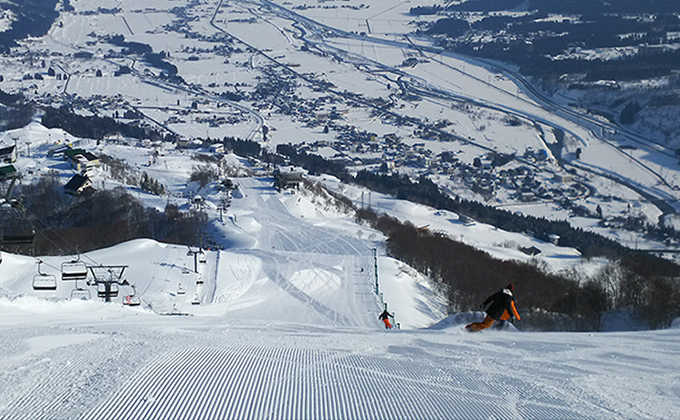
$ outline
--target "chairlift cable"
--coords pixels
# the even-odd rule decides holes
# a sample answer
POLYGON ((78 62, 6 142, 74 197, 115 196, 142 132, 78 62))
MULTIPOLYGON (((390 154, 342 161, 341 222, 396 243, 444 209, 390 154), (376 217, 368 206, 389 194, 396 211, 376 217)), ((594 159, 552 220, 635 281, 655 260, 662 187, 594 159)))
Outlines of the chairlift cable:
MULTIPOLYGON (((39 222, 45 227, 45 231, 48 231, 63 241, 63 243, 70 245, 74 245, 72 243, 64 238, 51 228, 50 228, 48 224, 31 212, 26 210, 27 213, 34 217, 35 220, 39 222)), ((43 230, 34 227, 36 233, 40 233, 45 239, 57 248, 58 248, 62 255, 74 255, 65 250, 50 238, 43 230)), ((101 265, 101 263, 95 260, 91 257, 87 255, 78 253, 75 257, 80 258, 80 254, 81 255, 89 260, 96 265, 101 265)), ((76 245, 76 249, 78 248, 76 245)))

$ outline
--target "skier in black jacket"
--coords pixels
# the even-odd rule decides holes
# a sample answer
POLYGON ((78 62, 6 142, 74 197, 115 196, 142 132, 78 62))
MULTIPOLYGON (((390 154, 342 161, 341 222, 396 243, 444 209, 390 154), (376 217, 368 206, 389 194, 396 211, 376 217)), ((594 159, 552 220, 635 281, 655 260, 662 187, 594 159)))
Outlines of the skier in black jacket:
POLYGON ((391 329, 393 327, 392 326, 389 319, 391 316, 393 319, 393 315, 388 312, 386 306, 385 309, 379 316, 378 319, 382 320, 384 322, 386 330, 387 329, 391 329))
POLYGON ((490 304, 490 305, 486 310, 487 315, 483 321, 481 322, 472 323, 466 326, 466 329, 470 331, 480 331, 490 327, 495 321, 506 320, 513 317, 519 320, 521 319, 517 311, 513 294, 514 288, 514 284, 509 284, 503 289, 486 299, 486 301, 479 306, 483 308, 490 304))

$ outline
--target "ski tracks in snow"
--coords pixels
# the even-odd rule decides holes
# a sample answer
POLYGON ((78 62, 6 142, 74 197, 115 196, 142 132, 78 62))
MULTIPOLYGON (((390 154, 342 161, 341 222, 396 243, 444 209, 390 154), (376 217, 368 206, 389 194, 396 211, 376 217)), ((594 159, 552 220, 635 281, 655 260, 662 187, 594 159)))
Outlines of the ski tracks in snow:
MULTIPOLYGON (((205 348, 185 350, 169 354, 143 371, 106 402, 86 416, 86 420, 127 419, 297 419, 365 419, 388 418, 421 419, 463 419, 488 417, 505 418, 515 417, 496 399, 483 392, 470 392, 455 386, 456 378, 451 376, 447 382, 438 369, 422 369, 422 365, 388 357, 366 357, 340 352, 295 348, 236 347, 232 348, 205 348)), ((476 381, 471 375, 464 379, 468 383, 476 381)))
POLYGON ((55 336, 52 328, 30 329, 35 338, 26 338, 26 328, 3 329, 4 336, 20 344, 0 347, 12 355, 0 354, 0 419, 174 420, 213 419, 349 419, 568 419, 675 418, 677 399, 672 381, 677 378, 674 355, 677 333, 663 332, 657 336, 668 341, 652 345, 643 367, 648 375, 637 383, 617 383, 614 374, 622 369, 634 370, 640 361, 621 357, 635 342, 634 336, 617 340, 574 334, 551 338, 545 334, 493 333, 473 336, 462 332, 408 331, 383 332, 365 329, 324 327, 286 323, 261 325, 186 317, 172 320, 167 318, 116 323, 104 322, 93 327, 61 327, 62 336, 55 336), (626 405, 612 397, 624 397, 615 386, 635 388, 642 399, 626 405), (581 364, 585 358, 593 360, 591 365, 581 364), (55 339, 63 345, 48 347, 55 339))
POLYGON ((463 365, 450 364, 442 366, 441 359, 431 358, 425 350, 414 347, 391 347, 388 353, 371 355, 354 353, 347 350, 327 350, 314 348, 238 345, 185 349, 167 354, 145 368, 103 404, 85 416, 85 420, 134 419, 293 419, 297 420, 314 419, 476 419, 487 418, 558 419, 562 418, 577 419, 616 418, 610 411, 601 411, 599 415, 582 414, 596 412, 587 401, 580 407, 571 400, 574 395, 552 389, 536 389, 534 382, 513 378, 506 373, 490 377, 463 365))

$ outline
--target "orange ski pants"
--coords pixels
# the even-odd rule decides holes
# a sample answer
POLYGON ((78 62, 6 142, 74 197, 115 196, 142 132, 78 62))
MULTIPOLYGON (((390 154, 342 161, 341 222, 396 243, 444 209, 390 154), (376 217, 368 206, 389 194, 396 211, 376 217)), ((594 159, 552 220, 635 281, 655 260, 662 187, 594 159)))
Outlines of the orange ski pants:
POLYGON ((392 326, 388 318, 384 318, 386 319, 383 319, 384 325, 385 323, 385 328, 387 329, 391 329, 392 327, 392 326))
POLYGON ((470 324, 465 328, 467 328, 473 331, 479 331, 488 328, 494 323, 494 319, 491 317, 487 315, 483 321, 470 324))

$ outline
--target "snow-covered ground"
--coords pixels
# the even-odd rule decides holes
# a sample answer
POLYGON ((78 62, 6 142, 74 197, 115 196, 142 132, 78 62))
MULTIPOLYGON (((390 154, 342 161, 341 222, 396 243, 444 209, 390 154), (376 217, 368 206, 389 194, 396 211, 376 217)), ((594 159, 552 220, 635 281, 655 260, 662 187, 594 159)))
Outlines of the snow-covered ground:
POLYGON ((414 419, 675 419, 680 408, 680 377, 678 370, 680 329, 634 333, 591 334, 487 332, 479 334, 464 333, 458 326, 442 329, 386 331, 375 328, 354 328, 279 322, 274 315, 268 320, 229 320, 219 316, 159 317, 148 312, 92 302, 51 303, 27 297, 12 301, 0 300, 2 315, 0 419, 208 419, 229 418, 310 419, 364 419, 387 418, 414 419))
MULTIPOLYGON (((167 0, 122 1, 108 0, 77 0, 72 13, 63 13, 45 37, 29 39, 11 55, 0 57, 4 92, 21 94, 52 107, 78 99, 101 114, 111 116, 133 108, 151 121, 189 139, 236 137, 263 141, 262 126, 269 127, 266 148, 288 143, 335 142, 338 132, 324 133, 325 116, 334 108, 341 115, 337 124, 376 134, 379 141, 386 135, 393 135, 406 145, 421 144, 434 155, 447 151, 467 165, 493 151, 521 156, 529 149, 544 151, 549 155, 536 176, 548 189, 562 187, 552 177, 574 169, 575 180, 589 184, 594 195, 575 202, 593 211, 600 204, 605 218, 640 216, 653 225, 662 213, 650 196, 666 201, 669 206, 677 207, 680 176, 673 148, 641 141, 641 136, 569 107, 575 98, 549 98, 508 70, 434 49, 434 39, 413 35, 419 23, 439 19, 438 15, 416 16, 408 14, 412 7, 436 4, 430 0, 423 3, 346 0, 310 4, 304 0, 282 1, 179 2, 167 0), (332 89, 320 89, 297 76, 290 95, 305 99, 293 105, 301 110, 311 106, 320 125, 312 124, 296 111, 286 113, 269 98, 261 102, 224 100, 220 95, 257 90, 282 81, 269 79, 284 67, 304 77, 312 76, 332 89), (173 85, 154 77, 161 71, 133 57, 109 53, 119 49, 103 40, 114 33, 124 36, 126 41, 143 43, 168 54, 167 58, 188 85, 173 85), (391 103, 390 112, 427 123, 446 122, 442 130, 470 142, 440 141, 418 132, 417 128, 396 124, 347 99, 345 93, 391 103), (555 143, 553 129, 566 133, 560 164, 547 148, 555 143), (130 66, 136 73, 114 76, 120 66, 130 66), (42 55, 28 64, 22 55, 29 53, 42 55), (92 53, 90 58, 76 58, 75 53, 92 53), (636 149, 617 147, 634 143, 636 149), (631 215, 627 204, 635 205, 631 215), (516 123, 507 124, 510 115, 516 123), (50 67, 57 75, 47 74, 50 67)), ((438 184, 465 199, 490 200, 491 205, 519 204, 511 209, 542 218, 567 219, 570 211, 560 207, 560 199, 535 200, 530 207, 517 202, 516 191, 497 187, 492 198, 473 193, 467 184, 440 171, 438 184)), ((584 218, 572 224, 618 240, 625 235, 628 246, 644 240, 640 233, 621 234, 599 227, 597 218, 584 218)), ((428 168, 415 169, 403 164, 399 172, 421 174, 428 168)), ((645 248, 664 248, 668 245, 658 242, 645 248)), ((367 158, 366 154, 349 154, 354 158, 367 158)), ((348 151, 337 146, 335 153, 344 154, 348 151)))
MULTIPOLYGON (((446 316, 444 301, 430 281, 411 268, 384 255, 382 236, 308 191, 278 194, 265 174, 237 178, 228 213, 220 215, 216 206, 224 196, 212 184, 203 189, 187 181, 194 162, 190 154, 163 143, 157 161, 150 154, 154 149, 107 141, 99 144, 35 124, 0 135, 2 145, 17 144, 20 156, 15 165, 28 184, 49 170, 57 170, 64 184, 74 173, 63 160, 46 157, 47 149, 59 141, 124 160, 136 177, 146 172, 165 186, 171 195, 159 198, 112 179, 104 168, 91 174, 96 188, 125 187, 146 205, 162 210, 168 202, 187 210, 195 193, 204 197, 211 235, 221 248, 205 251, 140 239, 78 256, 87 266, 126 266, 123 276, 136 289, 142 305, 132 308, 121 304, 134 288, 123 285, 111 304, 102 302, 93 286, 61 280, 62 269, 77 256, 20 256, 3 252, 0 267, 0 419, 206 419, 229 418, 310 419, 625 419, 632 418, 675 419, 680 411, 680 325, 667 330, 583 334, 526 332, 489 330, 479 334, 463 333, 462 326, 482 313, 446 316), (385 330, 377 317, 385 302, 401 329, 385 330), (33 282, 54 279, 56 291, 33 290, 33 282)), ((191 29, 204 34, 218 34, 220 28, 263 49, 284 63, 299 65, 302 72, 321 73, 338 88, 378 97, 390 95, 384 78, 357 72, 351 60, 394 71, 411 52, 400 38, 410 29, 409 3, 382 5, 307 8, 299 12, 324 24, 369 34, 388 43, 340 37, 318 42, 326 49, 338 48, 344 61, 331 61, 303 53, 294 22, 246 2, 222 2, 214 27, 209 25, 218 2, 194 2, 191 29)), ((582 165, 621 173, 662 196, 675 196, 645 170, 597 139, 588 126, 552 114, 531 101, 510 79, 461 59, 431 55, 409 71, 414 86, 438 85, 454 97, 475 97, 494 107, 463 112, 449 101, 428 99, 418 103, 401 102, 405 115, 450 120, 460 134, 505 152, 543 146, 531 124, 509 129, 499 116, 500 109, 547 126, 562 126, 584 150, 582 165)), ((188 83, 226 82, 253 88, 266 60, 249 52, 235 53, 227 60, 198 52, 199 62, 188 60, 194 49, 211 48, 215 45, 160 29, 173 21, 176 1, 121 2, 109 0, 72 1, 79 13, 121 6, 121 13, 66 14, 45 38, 29 40, 26 49, 65 53, 89 49, 90 34, 125 34, 127 40, 148 43, 157 51, 168 51, 188 83)), ((95 44, 93 59, 81 62, 54 54, 50 61, 70 82, 46 76, 42 82, 22 80, 26 64, 3 57, 4 89, 39 97, 49 94, 117 97, 161 122, 197 99, 205 115, 241 115, 241 121, 208 128, 189 117, 167 124, 185 136, 248 137, 259 128, 256 112, 226 106, 192 92, 148 84, 148 79, 111 75, 125 60, 106 59, 95 44)), ((382 196, 323 176, 310 178, 352 199, 415 225, 442 232, 504 259, 530 260, 518 248, 534 246, 542 250, 539 258, 555 271, 570 267, 592 273, 603 261, 584 261, 576 251, 540 242, 528 236, 500 231, 489 225, 461 223, 457 215, 382 196)), ((296 139, 315 140, 325 138, 318 128, 306 128, 285 115, 265 112, 273 146, 296 139)), ((423 140, 370 116, 366 110, 343 107, 343 118, 380 135, 396 132, 409 144, 423 140)), ((466 144, 425 141, 436 152, 451 150, 468 162, 480 153, 466 144)), ((258 172, 243 159, 228 154, 225 161, 233 170, 258 172)), ((599 189, 624 194, 623 188, 593 180, 599 189)), ((555 209, 545 205, 530 212, 544 216, 555 209)), ((678 172, 669 170, 668 179, 675 185, 678 172)), ((517 290, 517 302, 522 312, 522 290, 517 290)), ((106 116, 118 108, 114 106, 100 110, 106 116)), ((638 159, 658 160, 653 153, 638 159)))
MULTIPOLYGON (((133 288, 122 286, 112 303, 104 303, 85 282, 61 281, 62 264, 69 264, 75 256, 49 257, 32 258, 2 252, 0 279, 0 419, 206 419, 231 418, 308 419, 363 419, 386 418, 421 419, 599 419, 642 418, 673 419, 680 409, 679 330, 578 334, 486 330, 478 334, 465 333, 462 326, 482 313, 446 316, 443 302, 428 280, 407 266, 384 255, 381 234, 354 223, 351 217, 308 192, 276 193, 268 177, 234 178, 239 185, 221 222, 213 206, 207 206, 212 232, 224 250, 205 250, 194 259, 188 248, 139 239, 79 256, 89 267, 126 265, 123 277, 135 286, 142 303, 138 308, 121 305, 133 288), (384 300, 402 329, 385 330, 377 318, 384 300), (32 281, 54 275, 56 291, 33 290, 32 281), (379 296, 375 294, 374 247, 378 256, 379 296), (80 300, 86 292, 75 287, 90 291, 92 300, 80 300)), ((529 258, 508 244, 541 246, 545 260, 556 269, 583 264, 575 251, 540 243, 526 236, 499 231, 480 224, 466 226, 454 215, 371 193, 371 205, 401 219, 430 226, 471 243, 501 258, 529 258)), ((167 153, 168 168, 156 163, 154 175, 169 185, 178 185, 192 161, 187 155, 167 153)), ((357 201, 362 191, 325 177, 315 179, 357 201)), ((116 145, 116 157, 145 160, 134 147, 116 145)), ((200 191, 209 203, 219 198, 210 186, 200 191)), ((40 162, 44 170, 57 163, 47 158, 40 162)), ((230 155, 233 166, 248 164, 230 155)), ((154 197, 137 194, 151 206, 154 197)))

